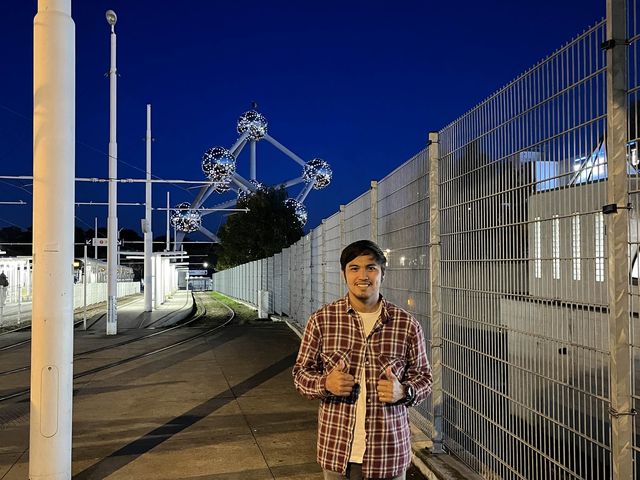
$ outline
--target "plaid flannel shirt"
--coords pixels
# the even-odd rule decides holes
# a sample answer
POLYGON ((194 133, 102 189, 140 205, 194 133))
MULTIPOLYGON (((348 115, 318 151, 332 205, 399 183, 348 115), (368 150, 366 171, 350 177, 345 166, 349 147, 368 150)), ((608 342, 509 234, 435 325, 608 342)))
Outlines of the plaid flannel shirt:
POLYGON ((407 469, 411 461, 410 433, 407 408, 423 401, 431 391, 432 376, 421 326, 409 313, 383 299, 382 312, 368 337, 364 337, 361 320, 351 305, 347 296, 322 308, 311 315, 306 327, 293 372, 295 388, 307 398, 319 399, 317 459, 323 469, 345 473, 348 465, 355 424, 355 412, 359 387, 355 385, 350 397, 333 396, 325 387, 327 374, 342 360, 350 374, 359 380, 363 368, 366 376, 367 407, 365 424, 366 448, 363 460, 363 475, 368 478, 384 478, 398 476, 407 469), (390 404, 379 401, 377 393, 377 380, 382 378, 388 365, 403 384, 412 386, 416 394, 410 406, 402 402, 390 404))

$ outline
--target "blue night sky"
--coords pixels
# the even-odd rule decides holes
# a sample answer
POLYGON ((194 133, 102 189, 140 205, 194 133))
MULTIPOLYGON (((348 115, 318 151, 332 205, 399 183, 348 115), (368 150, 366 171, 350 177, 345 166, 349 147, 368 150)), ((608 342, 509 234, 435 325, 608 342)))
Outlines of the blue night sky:
MULTIPOLYGON (((189 1, 185 2, 76 0, 72 4, 77 46, 76 87, 77 116, 76 177, 107 177, 109 94, 109 29, 103 13, 112 8, 118 15, 118 177, 144 178, 146 103, 153 104, 153 174, 164 179, 203 180, 200 163, 203 152, 212 145, 229 147, 237 140, 236 120, 256 100, 260 112, 269 120, 269 134, 307 161, 317 156, 329 162, 335 176, 329 188, 311 191, 305 203, 309 211, 308 230, 368 189, 371 180, 379 180, 424 147, 429 130, 439 130, 605 15, 605 0, 575 0, 522 2, 491 0, 483 2, 460 0, 454 2, 322 0, 290 1, 189 1)), ((37 1, 4 0, 0 44, 4 46, 0 80, 0 175, 32 175, 32 86, 33 18, 37 9, 37 1)), ((272 185, 299 176, 302 168, 263 140, 257 147, 257 178, 272 185)), ((192 200, 198 190, 157 184, 153 189, 155 207, 164 207, 169 188, 173 204, 192 200)), ((0 226, 31 226, 31 206, 0 206, 0 226)), ((107 207, 77 207, 77 226, 92 229, 94 216, 106 228, 107 207)), ((28 182, 1 182, 0 201, 31 200, 30 189, 15 188, 28 182)), ((77 184, 76 201, 107 201, 107 186, 77 184)), ((139 230, 143 207, 119 207, 119 226, 139 230)), ((120 185, 119 201, 144 202, 144 185, 120 185)), ((248 179, 249 156, 247 147, 238 158, 238 172, 248 179)), ((163 211, 154 214, 154 235, 162 235, 165 228, 163 211)), ((219 214, 204 218, 204 225, 215 233, 222 220, 219 214)), ((228 197, 212 196, 205 206, 212 206, 228 197)), ((300 189, 300 185, 290 191, 294 197, 300 189)))

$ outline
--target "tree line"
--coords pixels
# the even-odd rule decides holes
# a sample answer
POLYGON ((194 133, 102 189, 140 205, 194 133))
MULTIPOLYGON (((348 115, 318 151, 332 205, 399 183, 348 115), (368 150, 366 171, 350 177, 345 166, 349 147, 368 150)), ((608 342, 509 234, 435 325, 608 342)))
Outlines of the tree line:
MULTIPOLYGON (((227 216, 218 233, 220 244, 197 243, 184 245, 184 249, 188 251, 192 268, 202 269, 206 261, 209 271, 226 269, 248 262, 269 257, 296 242, 303 234, 303 226, 298 219, 292 206, 286 204, 287 194, 283 187, 268 187, 244 197, 238 201, 238 208, 247 208, 248 212, 235 212, 227 216)), ((6 256, 32 256, 32 228, 23 229, 15 226, 0 228, 0 249, 6 251, 6 256)), ((85 229, 75 226, 74 237, 74 256, 82 259, 84 255, 84 245, 89 244, 88 255, 92 258, 94 250, 91 241, 94 237, 107 238, 107 228, 98 228, 96 233, 93 228, 85 229)), ((144 252, 143 237, 134 230, 123 228, 119 233, 122 251, 144 252)), ((166 243, 166 234, 154 237, 154 251, 164 251, 166 243)), ((138 279, 142 273, 142 259, 130 263, 138 279)), ((99 248, 99 258, 106 259, 106 248, 99 248)), ((190 237, 186 236, 183 242, 191 242, 190 237)))

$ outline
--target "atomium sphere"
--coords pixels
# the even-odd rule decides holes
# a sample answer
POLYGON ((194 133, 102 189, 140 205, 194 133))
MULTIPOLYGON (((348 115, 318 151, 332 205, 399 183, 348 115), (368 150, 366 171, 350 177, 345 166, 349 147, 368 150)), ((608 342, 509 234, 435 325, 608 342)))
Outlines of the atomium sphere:
POLYGON ((214 182, 212 183, 213 191, 217 193, 224 193, 230 190, 230 184, 228 180, 224 180, 219 182, 214 182))
POLYGON ((176 209, 171 212, 170 221, 173 226, 179 231, 188 233, 197 231, 200 227, 201 223, 201 217, 200 213, 194 210, 183 210, 191 207, 190 203, 184 202, 179 204, 175 207, 176 209))
POLYGON ((307 223, 308 217, 308 213, 306 207, 300 202, 292 198, 287 198, 285 201, 285 205, 291 206, 295 209, 295 214, 301 226, 303 226, 307 223))
POLYGON ((266 186, 261 182, 252 179, 250 182, 254 186, 256 191, 262 191, 266 189, 266 186))
POLYGON ((329 185, 332 178, 332 170, 327 162, 319 158, 314 158, 305 164, 303 170, 303 180, 307 183, 314 181, 314 189, 321 189, 329 185))
MULTIPOLYGON (((244 201, 250 197, 254 192, 242 189, 238 189, 238 201, 244 201)), ((266 186, 262 183, 256 180, 250 180, 250 183, 255 187, 255 191, 262 191, 266 189, 266 186)))
POLYGON ((237 124, 237 129, 238 133, 242 134, 248 131, 250 140, 260 140, 267 132, 267 128, 268 124, 266 118, 258 112, 254 110, 243 113, 239 118, 237 124))
POLYGON ((204 154, 202 158, 202 169, 206 176, 214 182, 220 182, 226 180, 235 173, 236 165, 235 157, 226 149, 222 147, 214 147, 208 149, 204 154))

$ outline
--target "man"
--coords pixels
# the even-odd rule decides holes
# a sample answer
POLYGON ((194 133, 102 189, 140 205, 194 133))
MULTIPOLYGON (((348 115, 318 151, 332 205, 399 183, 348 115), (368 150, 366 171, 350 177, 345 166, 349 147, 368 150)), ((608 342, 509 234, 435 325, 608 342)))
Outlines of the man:
POLYGON ((379 292, 386 268, 386 259, 380 248, 372 241, 362 240, 351 244, 343 250, 340 258, 341 270, 349 292, 344 298, 325 306, 310 316, 293 371, 295 387, 305 397, 319 399, 317 459, 324 471, 324 479, 382 479, 403 480, 411 460, 408 406, 416 405, 425 399, 431 390, 432 377, 421 326, 410 314, 385 300, 379 292))

